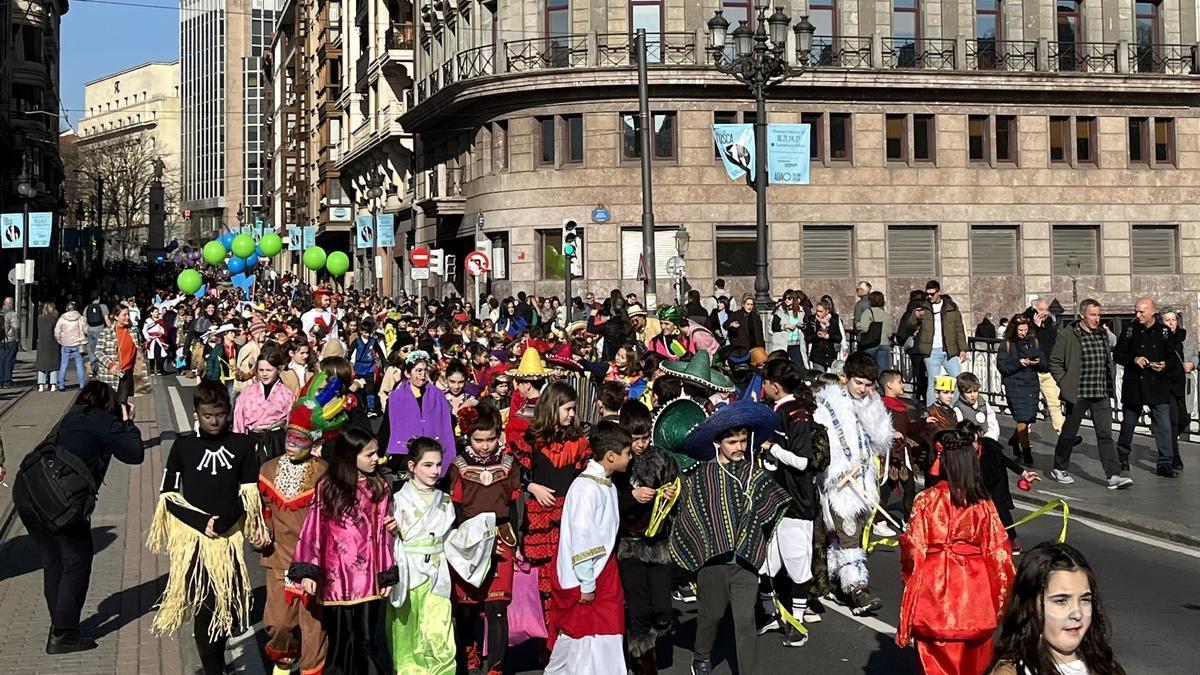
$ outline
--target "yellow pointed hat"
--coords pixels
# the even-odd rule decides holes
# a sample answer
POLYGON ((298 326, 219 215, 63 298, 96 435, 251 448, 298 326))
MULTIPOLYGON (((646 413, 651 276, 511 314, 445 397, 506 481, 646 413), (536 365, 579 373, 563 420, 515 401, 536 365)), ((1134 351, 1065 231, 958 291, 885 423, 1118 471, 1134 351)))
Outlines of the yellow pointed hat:
POLYGON ((517 368, 508 372, 509 377, 519 380, 530 380, 545 379, 547 374, 541 354, 535 349, 531 347, 526 347, 522 354, 520 362, 517 368))

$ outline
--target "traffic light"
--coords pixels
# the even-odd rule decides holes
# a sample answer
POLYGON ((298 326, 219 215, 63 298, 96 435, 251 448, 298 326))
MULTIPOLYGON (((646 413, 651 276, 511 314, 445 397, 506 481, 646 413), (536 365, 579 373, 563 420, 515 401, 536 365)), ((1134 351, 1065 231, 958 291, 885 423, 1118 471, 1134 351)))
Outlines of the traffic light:
POLYGON ((445 265, 444 263, 445 270, 444 279, 447 280, 452 281, 456 279, 457 267, 457 256, 453 255, 445 256, 445 265))
POLYGON ((430 249, 429 254, 429 261, 428 268, 433 274, 444 275, 444 253, 443 249, 430 249))
POLYGON ((564 219, 562 226, 562 253, 568 258, 570 273, 573 277, 582 277, 583 271, 582 235, 577 221, 570 219, 564 219))
POLYGON ((405 239, 404 240, 405 250, 411 250, 415 245, 415 230, 407 230, 404 235, 405 239))

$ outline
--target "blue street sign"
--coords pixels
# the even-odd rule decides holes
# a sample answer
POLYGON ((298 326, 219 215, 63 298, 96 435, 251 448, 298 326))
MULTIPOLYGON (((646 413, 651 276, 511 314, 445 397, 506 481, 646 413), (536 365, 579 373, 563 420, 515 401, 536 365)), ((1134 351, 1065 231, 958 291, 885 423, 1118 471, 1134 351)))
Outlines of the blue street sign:
POLYGON ((610 219, 611 215, 608 209, 598 205, 591 213, 591 218, 594 223, 601 224, 608 222, 610 219))

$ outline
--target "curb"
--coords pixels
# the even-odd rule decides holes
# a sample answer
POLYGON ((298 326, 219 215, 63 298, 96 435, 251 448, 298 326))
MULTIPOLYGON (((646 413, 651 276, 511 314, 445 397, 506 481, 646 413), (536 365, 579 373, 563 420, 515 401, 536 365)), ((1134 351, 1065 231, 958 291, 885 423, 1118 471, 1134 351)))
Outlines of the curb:
MULTIPOLYGON (((1200 548, 1200 534, 1194 534, 1169 526, 1167 522, 1141 516, 1133 515, 1114 509, 1090 506, 1084 503, 1068 501, 1071 515, 1076 515, 1107 524, 1123 528, 1131 531, 1191 547, 1200 548)), ((1044 504, 1020 498, 1014 494, 1013 499, 1014 503, 1034 510, 1040 507, 1044 504)))
MULTIPOLYGON (((0 515, 0 548, 2 548, 7 541, 9 532, 16 515, 14 507, 10 499, 10 503, 4 513, 0 515)), ((10 410, 23 400, 32 390, 32 385, 21 391, 12 399, 4 403, 0 410, 0 418, 7 414, 10 410)), ((15 470, 11 470, 9 480, 15 479, 15 470)))

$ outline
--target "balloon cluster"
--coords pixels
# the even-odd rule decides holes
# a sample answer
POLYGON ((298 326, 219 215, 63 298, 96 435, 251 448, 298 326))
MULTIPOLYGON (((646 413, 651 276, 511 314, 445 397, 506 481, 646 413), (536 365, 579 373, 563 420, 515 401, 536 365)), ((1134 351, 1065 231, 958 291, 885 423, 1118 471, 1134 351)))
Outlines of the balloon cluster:
MULTIPOLYGON (((174 261, 178 265, 195 264, 201 260, 214 267, 223 266, 218 275, 223 279, 241 279, 243 274, 248 281, 259 263, 280 253, 284 242, 278 233, 267 231, 257 243, 250 234, 225 233, 220 237, 206 243, 201 249, 188 251, 175 256, 174 261)), ((340 277, 349 270, 350 262, 347 253, 336 251, 327 255, 324 249, 318 246, 311 246, 303 252, 302 259, 306 269, 317 271, 323 268, 333 277, 340 277)), ((204 278, 198 270, 190 267, 181 271, 177 279, 179 290, 190 295, 200 292, 204 287, 204 278)))
POLYGON ((322 247, 313 245, 303 252, 302 259, 304 266, 311 271, 318 271, 323 268, 332 276, 339 277, 343 275, 348 271, 350 263, 348 255, 344 252, 338 251, 328 254, 322 247))

